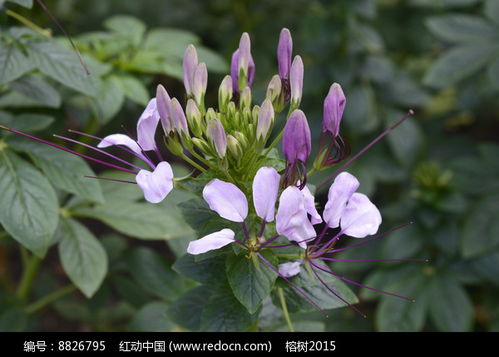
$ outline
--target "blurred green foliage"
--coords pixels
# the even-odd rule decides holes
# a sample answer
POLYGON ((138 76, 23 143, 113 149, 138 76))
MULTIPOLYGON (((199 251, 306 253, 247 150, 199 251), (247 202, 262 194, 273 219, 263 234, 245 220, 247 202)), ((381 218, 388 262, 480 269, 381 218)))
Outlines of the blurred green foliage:
MULTIPOLYGON (((336 263, 335 269, 364 284, 414 298, 414 303, 353 287, 360 297, 359 308, 369 315, 364 320, 347 308, 330 311, 328 320, 315 312, 291 314, 297 329, 337 331, 499 331, 499 312, 495 302, 499 296, 499 143, 499 6, 497 0, 417 0, 259 1, 241 0, 191 1, 46 0, 47 5, 75 40, 92 75, 87 77, 65 38, 35 32, 2 11, 0 42, 0 124, 47 135, 70 125, 95 133, 108 133, 120 126, 132 127, 158 82, 165 83, 174 96, 181 96, 181 58, 187 43, 196 43, 200 56, 212 72, 209 81, 214 103, 221 76, 242 32, 249 31, 256 65, 255 96, 260 100, 272 75, 276 72, 276 46, 280 29, 287 26, 293 34, 295 52, 303 57, 306 68, 303 106, 315 134, 320 132, 323 100, 332 81, 341 83, 348 100, 341 131, 355 152, 412 108, 417 114, 353 164, 350 171, 360 179, 362 189, 382 210, 384 230, 410 220, 414 224, 383 239, 342 253, 344 259, 427 258, 429 263, 336 263)), ((241 317, 219 324, 220 305, 214 303, 228 284, 215 285, 209 277, 193 273, 185 257, 173 264, 185 251, 186 242, 197 236, 183 219, 179 204, 193 198, 177 193, 158 206, 144 204, 136 187, 80 179, 92 171, 82 160, 58 157, 58 153, 3 135, 0 139, 0 221, 6 233, 1 233, 0 260, 3 287, 0 296, 0 330, 85 329, 98 330, 247 329, 284 330, 286 323, 271 299, 265 302, 258 327, 237 301, 223 301, 228 312, 241 317), (51 245, 58 244, 60 263, 51 249, 31 292, 17 290, 7 273, 19 274, 17 249, 10 236, 41 257, 51 245), (67 276, 90 300, 75 292, 40 308, 34 302, 67 284, 67 276), (9 216, 6 197, 15 197, 13 182, 26 191, 25 205, 17 206, 14 217, 9 216), (40 222, 16 222, 29 210, 39 211, 40 222), (75 250, 87 252, 78 264, 70 254, 75 250), (106 265, 93 263, 95 256, 106 256, 106 265), (160 242, 138 242, 121 235, 160 242), (29 240, 34 226, 40 238, 29 240), (114 229, 104 228, 97 220, 114 229), (82 264, 89 269, 77 269, 82 264)), ((45 13, 28 1, 0 1, 0 5, 17 13, 43 28, 54 27, 45 13)), ((23 262, 34 265, 37 258, 22 250, 23 262)))

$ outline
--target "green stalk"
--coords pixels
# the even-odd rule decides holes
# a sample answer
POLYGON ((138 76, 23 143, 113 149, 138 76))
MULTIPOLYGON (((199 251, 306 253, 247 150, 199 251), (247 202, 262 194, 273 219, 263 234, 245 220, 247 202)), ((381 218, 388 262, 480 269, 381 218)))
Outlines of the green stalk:
POLYGON ((201 171, 201 172, 205 172, 206 170, 191 159, 185 154, 183 153, 182 152, 181 156, 183 159, 194 167, 201 171))
POLYGON ((284 295, 283 290, 282 288, 277 288, 277 290, 283 313, 290 332, 295 332, 287 307, 284 295))
MULTIPOLYGON (((27 258, 27 262, 24 266, 24 268, 20 283, 19 283, 17 291, 17 296, 22 299, 27 299, 31 290, 33 283, 39 268, 41 264, 41 259, 33 254, 31 257, 27 258)), ((22 249, 26 249, 23 246, 22 249)))
POLYGON ((53 292, 27 306, 25 310, 26 313, 30 314, 34 313, 43 308, 62 297, 76 290, 75 286, 71 284, 67 286, 53 292))
POLYGON ((36 32, 44 36, 44 37, 51 38, 51 31, 49 30, 44 29, 35 24, 21 15, 11 10, 6 10, 6 14, 11 17, 15 19, 24 25, 30 28, 36 32))

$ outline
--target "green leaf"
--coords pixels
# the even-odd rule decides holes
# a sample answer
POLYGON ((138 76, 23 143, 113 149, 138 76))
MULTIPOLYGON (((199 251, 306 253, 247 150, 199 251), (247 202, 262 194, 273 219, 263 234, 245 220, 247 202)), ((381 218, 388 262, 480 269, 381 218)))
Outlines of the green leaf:
POLYGON ((109 76, 102 81, 99 90, 99 95, 96 101, 96 109, 97 116, 103 123, 107 123, 111 119, 117 114, 123 105, 125 97, 123 90, 120 83, 115 76, 109 76))
POLYGON ((484 11, 486 17, 492 21, 499 25, 499 2, 495 0, 485 0, 485 4, 484 11))
POLYGON ((400 295, 415 299, 415 302, 408 301, 400 298, 384 295, 380 303, 376 312, 376 325, 378 330, 384 332, 401 332, 418 331, 422 329, 425 319, 429 303, 428 294, 428 286, 429 282, 426 276, 422 274, 421 270, 417 270, 413 272, 400 277, 399 275, 397 280, 393 280, 383 289, 391 292, 395 292, 400 295))
POLYGON ((35 66, 31 60, 24 54, 15 42, 6 43, 6 40, 0 40, 0 47, 3 49, 0 53, 0 84, 8 83, 16 79, 33 70, 35 66))
POLYGON ((25 95, 48 107, 54 108, 58 108, 61 104, 61 98, 57 90, 52 87, 42 76, 38 75, 32 75, 28 76, 22 77, 15 81, 10 84, 12 89, 25 95))
POLYGON ((246 331, 253 321, 253 319, 246 309, 233 295, 229 286, 221 285, 216 288, 204 307, 201 316, 201 323, 200 330, 210 332, 227 332, 246 331))
POLYGON ((443 88, 452 85, 473 74, 483 67, 491 58, 498 49, 498 46, 491 45, 490 43, 482 44, 473 44, 456 47, 444 53, 441 57, 436 60, 423 79, 424 83, 432 87, 439 88, 443 88))
POLYGON ((187 46, 190 44, 197 45, 200 41, 198 36, 191 32, 183 30, 170 28, 156 28, 149 31, 144 41, 143 48, 150 50, 154 50, 160 53, 166 57, 173 57, 179 60, 182 59, 187 46))
POLYGON ((106 253, 102 245, 90 231, 84 226, 75 220, 65 218, 61 218, 59 227, 57 233, 59 237, 59 242, 58 249, 61 262, 65 272, 73 283, 84 293, 87 298, 93 296, 102 283, 107 273, 108 267, 108 262, 106 253))
POLYGON ((228 69, 228 65, 224 58, 219 55, 215 52, 207 48, 203 47, 197 47, 198 58, 200 62, 205 62, 209 71, 219 73, 225 73, 228 69))
POLYGON ((166 332, 172 330, 176 326, 168 319, 167 315, 168 305, 161 302, 151 302, 140 309, 133 318, 129 326, 129 331, 146 332, 166 332))
MULTIPOLYGON (((289 279, 294 285, 298 287, 323 310, 334 309, 347 306, 344 302, 339 299, 321 283, 313 273, 302 265, 300 274, 289 279)), ((280 285, 283 289, 284 295, 289 312, 293 313, 300 312, 308 312, 317 311, 317 309, 299 293, 285 281, 279 280, 280 285)), ((338 295, 349 303, 354 304, 358 302, 357 298, 344 282, 330 274, 314 268, 322 280, 338 295)), ((281 306, 278 297, 274 294, 273 299, 275 305, 281 306)))
POLYGON ((129 38, 134 46, 138 46, 141 42, 146 29, 146 27, 143 22, 134 17, 125 15, 117 15, 107 19, 104 23, 104 27, 114 32, 129 38))
POLYGON ((221 282, 221 278, 225 273, 225 256, 222 257, 218 256, 198 261, 195 260, 195 256, 190 254, 185 254, 173 264, 172 268, 179 273, 184 276, 199 282, 207 284, 217 284, 221 282))
MULTIPOLYGON (((78 208, 73 213, 80 216, 92 218, 99 220, 103 222, 124 234, 133 237, 143 239, 151 239, 166 240, 185 235, 189 227, 174 215, 178 214, 174 211, 170 212, 164 207, 152 205, 148 203, 136 203, 123 200, 111 200, 101 205, 97 205, 91 208, 89 207, 78 208)), ((115 183, 119 185, 123 183, 115 183)))
POLYGON ((114 287, 117 291, 120 297, 127 303, 134 307, 139 308, 151 301, 151 296, 139 285, 133 280, 128 277, 117 275, 112 277, 112 282, 114 287))
POLYGON ((204 308, 213 293, 213 288, 206 285, 202 285, 190 290, 181 296, 172 304, 167 313, 171 320, 175 322, 178 325, 189 330, 194 331, 200 330, 201 326, 201 316, 204 308))
POLYGON ((422 6, 432 7, 433 8, 442 8, 463 7, 468 6, 476 3, 481 0, 411 0, 411 4, 422 6))
POLYGON ((487 73, 490 81, 497 86, 499 86, 499 57, 491 61, 488 66, 487 73))
POLYGON ((31 9, 33 5, 33 0, 6 0, 9 2, 17 4, 26 8, 31 9))
POLYGON ((185 289, 185 285, 181 278, 172 270, 168 262, 162 256, 148 248, 143 247, 134 249, 127 255, 126 260, 129 271, 132 275, 137 283, 144 289, 151 294, 162 298, 167 301, 174 301, 185 289))
POLYGON ((44 176, 32 166, 14 154, 4 149, 0 151, 0 196, 0 222, 8 233, 20 243, 40 257, 44 257, 52 237, 57 227, 59 217, 57 197, 52 187, 44 176))
MULTIPOLYGON (((415 163, 423 146, 423 134, 419 126, 415 120, 411 119, 407 120, 390 133, 387 137, 388 142, 395 156, 401 164, 409 167, 415 163)), ((393 112, 389 112, 387 126, 391 126, 406 114, 394 111, 393 112)))
POLYGON ((499 204, 499 195, 495 194, 482 199, 466 218, 462 232, 461 243, 461 251, 464 256, 468 258, 477 256, 489 252, 499 246, 499 221, 497 215, 499 204))
POLYGON ((354 133, 359 134, 364 134, 369 132, 376 128, 379 123, 379 119, 377 113, 374 100, 374 94, 372 90, 369 86, 365 85, 363 86, 353 87, 349 93, 349 100, 345 108, 345 122, 350 130, 354 133))
POLYGON ((429 17, 426 21, 426 23, 432 33, 443 40, 458 43, 474 43, 495 40, 493 39, 499 40, 499 29, 491 25, 480 17, 460 14, 449 14, 449 15, 429 17))
POLYGON ((42 130, 53 124, 54 118, 50 116, 41 114, 36 114, 26 113, 14 116, 14 115, 4 111, 0 111, 0 124, 20 131, 27 132, 34 132, 42 130))
POLYGON ((11 308, 6 310, 5 310, 0 313, 0 332, 25 332, 28 324, 29 316, 23 309, 19 308, 11 308))
POLYGON ((496 253, 489 254, 482 256, 471 262, 471 266, 476 273, 484 279, 494 284, 499 286, 499 252, 494 252, 496 253))
POLYGON ((56 81, 64 85, 89 96, 96 96, 98 87, 96 78, 85 73, 85 69, 79 61, 77 54, 73 51, 64 47, 55 41, 32 41, 27 44, 27 50, 31 60, 41 72, 56 81))
POLYGON ((95 202, 102 202, 105 201, 98 181, 84 176, 95 176, 95 174, 83 159, 69 154, 63 151, 35 142, 21 140, 17 140, 11 144, 15 149, 24 151, 31 157, 34 162, 44 173, 52 184, 56 187, 68 192, 73 193, 85 199, 95 202))
MULTIPOLYGON (((259 309, 265 299, 270 295, 277 277, 277 274, 273 271, 255 255, 250 258, 245 257, 246 251, 242 254, 238 255, 228 255, 226 265, 226 272, 229 284, 236 298, 245 306, 249 313, 253 314, 259 309)), ((275 266, 278 265, 277 257, 270 251, 265 251, 261 253, 268 262, 275 266)))
POLYGON ((117 81, 120 86, 126 97, 138 104, 145 106, 147 105, 150 99, 149 93, 143 83, 136 78, 131 76, 119 75, 121 76, 113 76, 117 81))
MULTIPOLYGON (((113 181, 101 180, 100 185, 102 189, 106 202, 115 201, 115 200, 124 201, 135 201, 143 197, 143 193, 138 185, 115 182, 113 181)), ((115 170, 113 171, 105 171, 99 174, 103 177, 121 180, 129 181, 134 180, 130 173, 115 170)))
POLYGON ((471 330, 473 319, 473 309, 472 304, 466 292, 456 280, 446 276, 435 276, 430 286, 425 288, 430 290, 430 297, 429 312, 433 322, 440 331, 449 332, 465 332, 471 330))

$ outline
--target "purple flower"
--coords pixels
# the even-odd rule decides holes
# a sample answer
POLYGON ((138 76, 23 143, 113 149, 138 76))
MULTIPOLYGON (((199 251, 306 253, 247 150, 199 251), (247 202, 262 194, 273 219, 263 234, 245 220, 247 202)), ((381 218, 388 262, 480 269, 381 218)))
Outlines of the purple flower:
POLYGON ((231 64, 231 75, 234 92, 240 92, 246 87, 251 87, 254 79, 255 69, 255 65, 251 53, 251 44, 249 36, 247 33, 243 33, 240 40, 239 47, 232 55, 231 64))
POLYGON ((270 129, 273 124, 274 120, 274 116, 275 116, 273 107, 271 102, 269 99, 265 99, 260 108, 258 115, 258 120, 257 124, 256 133, 257 140, 261 140, 263 141, 267 139, 270 129))
POLYGON ((225 156, 227 147, 227 139, 226 134, 224 128, 222 124, 218 118, 213 118, 208 122, 207 129, 207 136, 210 140, 215 148, 215 149, 220 159, 225 156))
POLYGON ((329 131, 335 138, 339 134, 339 130, 340 124, 345 107, 346 103, 346 98, 341 87, 338 83, 333 83, 331 86, 327 96, 326 97, 324 102, 323 125, 323 132, 329 131))
POLYGON ((189 135, 188 127, 186 118, 182 107, 177 99, 173 98, 170 103, 170 114, 172 122, 172 128, 176 131, 180 133, 185 135, 189 135))
POLYGON ((198 58, 197 53, 195 48, 192 44, 187 47, 184 55, 183 62, 183 71, 184 85, 188 96, 193 95, 193 85, 195 73, 198 65, 198 58))
POLYGON ((173 188, 173 172, 170 164, 162 160, 152 172, 146 170, 142 170, 137 174, 136 179, 137 184, 143 190, 146 201, 153 203, 159 203, 164 199, 173 188))
POLYGON ((171 99, 167 92, 165 88, 161 84, 157 86, 156 97, 156 102, 157 108, 163 129, 167 136, 172 130, 172 126, 170 112, 170 107, 171 99))
POLYGON ((290 92, 291 102, 294 107, 298 108, 301 101, 303 88, 303 84, 304 68, 302 60, 300 56, 295 56, 291 66, 289 81, 290 81, 290 92))

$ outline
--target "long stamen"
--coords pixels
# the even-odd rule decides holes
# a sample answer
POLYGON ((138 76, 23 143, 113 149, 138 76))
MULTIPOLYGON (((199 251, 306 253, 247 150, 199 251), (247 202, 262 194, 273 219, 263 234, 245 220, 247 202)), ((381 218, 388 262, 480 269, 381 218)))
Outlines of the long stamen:
POLYGON ((292 243, 283 245, 275 245, 269 246, 267 245, 263 246, 262 244, 261 248, 281 248, 285 247, 296 246, 301 243, 310 241, 316 238, 317 237, 313 237, 308 239, 300 241, 296 241, 292 243))
POLYGON ((350 164, 363 154, 375 144, 385 136, 410 117, 414 115, 414 110, 409 110, 407 114, 393 125, 384 131, 377 137, 346 162, 332 174, 325 179, 318 185, 316 189, 319 190, 326 184, 332 180, 340 173, 346 169, 350 164))
POLYGON ((266 224, 266 220, 264 219, 263 218, 262 225, 259 232, 258 237, 262 237, 263 233, 265 229, 266 224))
POLYGON ((338 278, 342 280, 350 283, 357 286, 371 290, 388 295, 400 298, 408 301, 415 302, 415 300, 414 299, 399 295, 382 290, 366 286, 357 282, 351 280, 336 273, 335 273, 328 269, 326 269, 320 266, 315 264, 314 262, 310 261, 311 264, 317 268, 338 278))
POLYGON ((373 259, 361 260, 341 259, 321 257, 318 259, 324 260, 338 262, 429 262, 429 260, 427 259, 373 259))
MULTIPOLYGON (((378 235, 372 237, 362 242, 358 243, 342 248, 335 249, 328 251, 324 253, 332 253, 341 251, 353 248, 357 246, 363 245, 368 243, 372 241, 383 237, 395 231, 405 227, 413 224, 413 222, 408 222, 392 228, 378 235)), ((317 255, 313 257, 315 258, 319 257, 317 255)))
POLYGON ((109 163, 103 161, 77 152, 57 144, 44 140, 22 132, 0 125, 0 129, 6 130, 10 132, 14 133, 45 144, 75 155, 91 161, 93 161, 109 167, 136 175, 138 172, 125 168, 109 163))
POLYGON ((320 277, 312 265, 309 265, 312 271, 316 277, 321 283, 327 289, 332 293, 340 300, 360 315, 365 318, 367 318, 367 317, 364 313, 348 302, 344 299, 324 282, 320 277))
MULTIPOLYGON (((318 237, 317 241, 314 245, 318 248, 320 244, 320 243, 324 237, 329 228, 329 227, 326 222, 321 232, 318 237)), ((317 249, 312 249, 315 250, 317 249)))
POLYGON ((118 157, 105 151, 87 144, 70 138, 58 135, 53 135, 54 137, 67 141, 78 144, 100 153, 114 159, 123 163, 131 167, 135 168, 139 170, 142 170, 142 168, 136 165, 118 157))
POLYGON ((274 236, 265 241, 262 245, 261 243, 261 249, 265 247, 272 242, 279 238, 281 236, 278 234, 274 236))
POLYGON ((138 158, 142 160, 152 168, 153 168, 154 170, 155 166, 152 162, 144 153, 140 154, 137 153, 125 146, 121 145, 115 145, 111 142, 106 140, 103 138, 72 129, 68 129, 68 132, 95 139, 101 141, 108 142, 114 146, 118 147, 120 149, 125 151, 138 158))
POLYGON ((124 180, 109 178, 93 176, 85 176, 83 177, 89 178, 103 180, 111 181, 116 182, 132 184, 137 184, 136 182, 124 180))
POLYGON ((340 231, 324 245, 322 249, 318 249, 318 250, 314 252, 314 258, 315 258, 328 251, 329 248, 332 247, 333 243, 343 234, 343 231, 340 231))
POLYGON ((245 223, 246 222, 241 222, 243 231, 246 239, 248 242, 250 238, 249 232, 245 223))
POLYGON ((272 270, 281 278, 287 282, 296 291, 301 295, 312 305, 322 313, 326 317, 328 316, 327 315, 324 310, 320 308, 316 302, 311 298, 301 289, 292 283, 289 279, 284 276, 269 262, 259 253, 257 252, 258 257, 272 270))

